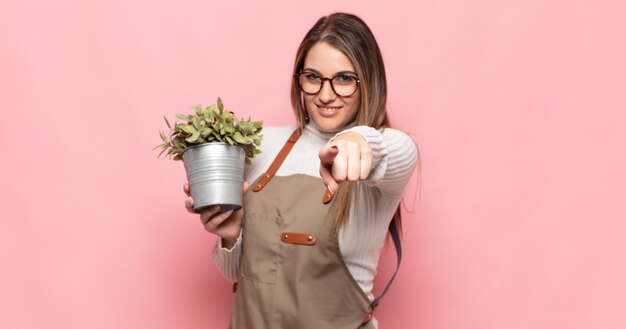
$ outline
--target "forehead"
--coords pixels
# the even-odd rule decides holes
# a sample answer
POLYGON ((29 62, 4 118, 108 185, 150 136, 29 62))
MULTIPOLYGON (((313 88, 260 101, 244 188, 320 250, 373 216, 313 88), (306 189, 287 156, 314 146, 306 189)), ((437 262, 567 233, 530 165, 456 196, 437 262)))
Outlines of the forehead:
POLYGON ((355 72, 354 66, 348 57, 340 50, 324 42, 318 42, 309 49, 304 61, 304 69, 312 69, 324 75, 332 75, 338 72, 345 71, 350 71, 355 72))

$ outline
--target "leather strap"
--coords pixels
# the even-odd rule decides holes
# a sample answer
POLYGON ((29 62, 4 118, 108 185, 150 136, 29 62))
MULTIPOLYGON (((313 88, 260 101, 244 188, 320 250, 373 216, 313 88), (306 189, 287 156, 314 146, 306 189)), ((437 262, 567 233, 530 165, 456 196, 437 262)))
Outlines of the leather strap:
POLYGON ((317 240, 316 235, 307 233, 287 232, 282 232, 281 235, 281 241, 288 244, 309 245, 314 245, 317 240))
POLYGON ((324 193, 322 200, 323 204, 327 204, 328 203, 332 200, 333 196, 333 194, 328 187, 327 188, 324 193))
POLYGON ((389 231, 391 235, 394 245, 396 252, 397 260, 397 264, 394 273, 388 282, 382 293, 376 298, 372 302, 369 310, 364 317, 363 324, 365 324, 370 321, 373 316, 373 314, 380 301, 387 292, 392 284, 398 272, 401 263, 402 255, 402 245, 400 240, 400 236, 398 231, 397 226, 394 220, 392 220, 389 226, 389 231))
POLYGON ((275 174, 280 166, 283 162, 295 144, 298 139, 301 135, 301 131, 297 128, 291 135, 272 163, 266 172, 256 183, 253 188, 253 191, 256 192, 260 191, 271 179, 275 174))

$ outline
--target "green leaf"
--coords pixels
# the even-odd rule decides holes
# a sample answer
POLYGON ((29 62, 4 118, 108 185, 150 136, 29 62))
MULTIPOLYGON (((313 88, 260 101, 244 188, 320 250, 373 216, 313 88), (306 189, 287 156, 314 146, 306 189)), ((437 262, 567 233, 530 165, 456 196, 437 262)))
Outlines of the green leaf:
POLYGON ((197 128, 196 130, 192 125, 179 125, 179 129, 183 131, 188 134, 193 134, 197 132, 197 128))
POLYGON ((211 104, 207 109, 213 116, 217 113, 217 108, 216 104, 211 104))
POLYGON ((222 137, 219 133, 219 132, 214 130, 212 133, 212 134, 215 138, 218 141, 223 142, 223 138, 222 137))
POLYGON ((201 128, 200 121, 199 117, 195 116, 191 118, 193 119, 191 120, 193 125, 196 129, 200 129, 201 128))
POLYGON ((197 131, 195 131, 191 136, 184 140, 190 143, 196 143, 196 142, 200 136, 200 133, 197 131))
POLYGON ((201 115, 203 110, 201 104, 199 104, 194 107, 196 115, 201 115))
POLYGON ((220 114, 223 112, 224 108, 223 102, 222 101, 220 97, 218 97, 217 102, 217 104, 220 114))
POLYGON ((191 117, 190 115, 178 114, 176 114, 176 117, 182 120, 189 121, 191 117))
POLYGON ((253 127, 250 123, 246 122, 241 122, 240 124, 240 128, 242 132, 246 135, 252 134, 254 131, 253 127))
POLYGON ((247 142, 245 138, 239 132, 235 132, 232 136, 232 140, 233 138, 237 143, 242 144, 247 144, 247 142))
POLYGON ((211 127, 204 127, 201 131, 201 136, 205 138, 210 135, 212 131, 211 127))
POLYGON ((171 130, 172 128, 167 118, 167 117, 164 116, 164 119, 168 128, 171 130))
POLYGON ((177 136, 172 139, 172 144, 173 144, 178 147, 184 147, 184 140, 185 140, 184 136, 180 135, 181 136, 177 136))

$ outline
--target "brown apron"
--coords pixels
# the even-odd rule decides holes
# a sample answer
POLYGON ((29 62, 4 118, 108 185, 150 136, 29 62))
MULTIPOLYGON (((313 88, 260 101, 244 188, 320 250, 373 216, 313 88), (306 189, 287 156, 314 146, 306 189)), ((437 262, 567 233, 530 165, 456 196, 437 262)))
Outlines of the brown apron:
POLYGON ((244 203, 243 239, 240 272, 230 324, 231 329, 253 328, 317 329, 332 328, 341 329, 374 328, 370 321, 372 314, 370 301, 351 275, 340 253, 337 235, 332 228, 327 217, 332 195, 328 193, 321 179, 309 175, 273 176, 301 134, 296 130, 267 171, 252 187, 253 192, 246 195, 244 203))

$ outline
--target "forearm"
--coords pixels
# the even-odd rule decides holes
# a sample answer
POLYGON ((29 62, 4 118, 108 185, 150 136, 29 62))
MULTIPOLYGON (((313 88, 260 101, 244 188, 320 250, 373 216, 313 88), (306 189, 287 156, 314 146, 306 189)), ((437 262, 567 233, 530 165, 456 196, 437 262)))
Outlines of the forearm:
POLYGON ((358 133, 363 137, 371 149, 372 155, 372 168, 368 177, 365 181, 366 184, 376 187, 385 193, 398 194, 402 194, 407 182, 416 166, 418 158, 418 151, 413 141, 404 133, 398 130, 388 128, 381 132, 373 128, 365 126, 357 126, 341 132, 338 135, 349 132, 358 133))

